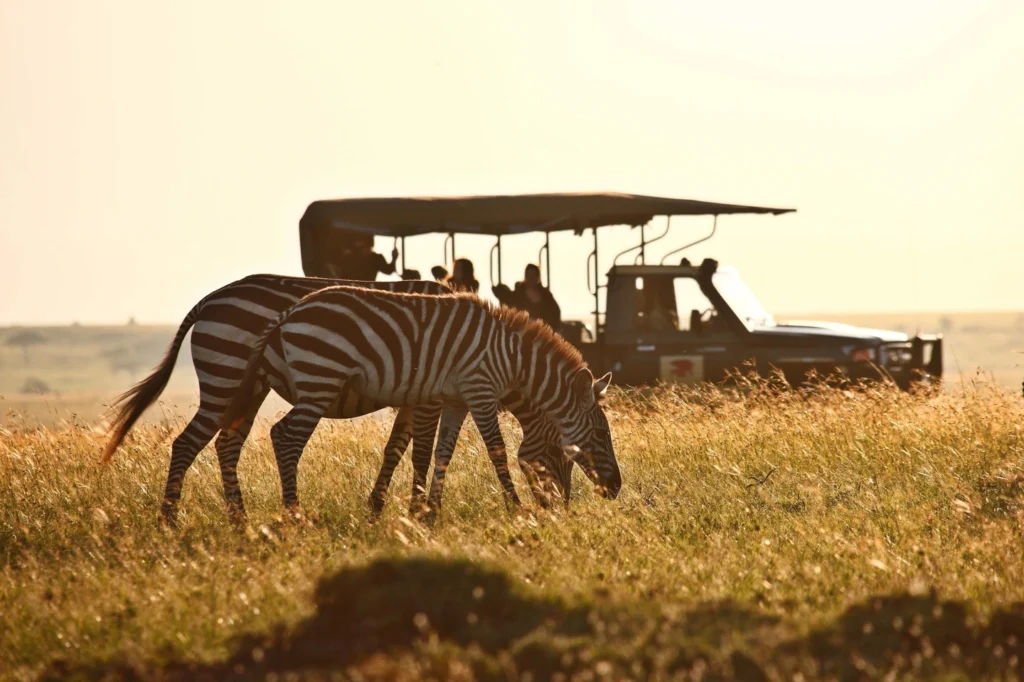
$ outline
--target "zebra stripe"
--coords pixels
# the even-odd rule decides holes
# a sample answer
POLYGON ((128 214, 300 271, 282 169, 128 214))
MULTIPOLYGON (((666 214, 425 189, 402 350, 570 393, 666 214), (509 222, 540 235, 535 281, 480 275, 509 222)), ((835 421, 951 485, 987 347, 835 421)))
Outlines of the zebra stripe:
MULTIPOLYGON (((165 357, 151 375, 121 396, 114 404, 115 416, 111 423, 109 440, 104 450, 104 460, 108 462, 127 433, 148 406, 157 399, 169 380, 177 354, 190 327, 192 355, 200 386, 200 404, 196 414, 174 442, 163 508, 166 519, 173 521, 184 475, 201 449, 207 445, 217 431, 222 412, 236 392, 255 342, 279 313, 309 293, 330 285, 354 283, 350 281, 254 274, 216 290, 196 304, 181 323, 165 357)), ((385 458, 370 504, 375 509, 381 509, 390 479, 411 439, 414 443, 414 467, 419 461, 425 482, 440 407, 417 409, 418 421, 411 410, 399 410, 385 449, 385 458), (422 426, 424 436, 414 435, 413 421, 424 424, 433 418, 433 426, 422 426)), ((236 517, 244 516, 244 506, 237 478, 237 464, 243 444, 253 423, 250 417, 235 430, 223 430, 215 442, 229 513, 236 517)), ((294 393, 293 382, 283 362, 279 347, 267 347, 267 360, 261 367, 266 389, 254 398, 251 411, 253 418, 270 387, 289 400, 294 393)), ((350 418, 368 414, 385 407, 353 391, 343 391, 329 414, 335 418, 350 418)), ((521 421, 525 430, 522 457, 542 457, 556 435, 550 425, 521 421)), ((442 293, 448 288, 430 281, 404 281, 400 282, 359 282, 359 286, 413 292, 442 293)), ((571 474, 562 461, 545 462, 560 478, 555 484, 564 491, 571 474)))
MULTIPOLYGON (((521 424, 539 424, 535 433, 523 426, 524 437, 517 454, 519 466, 527 480, 535 498, 542 507, 549 508, 552 503, 551 496, 560 496, 567 508, 571 498, 571 475, 574 461, 565 456, 559 444, 560 438, 557 428, 544 414, 539 412, 518 393, 505 395, 503 402, 506 407, 521 424)), ((427 506, 427 510, 438 510, 441 505, 444 482, 448 466, 468 410, 452 406, 441 414, 440 434, 434 456, 434 473, 427 506)))
MULTIPOLYGON (((236 396, 223 415, 221 425, 230 426, 244 421, 249 397, 259 392, 258 372, 264 346, 279 342, 290 373, 295 379, 294 407, 287 422, 280 425, 281 458, 290 467, 299 457, 313 429, 341 390, 350 389, 385 404, 412 406, 438 403, 464 403, 478 427, 511 505, 519 502, 508 474, 504 442, 496 419, 500 397, 518 389, 558 428, 561 446, 609 498, 616 496, 622 483, 607 423, 598 401, 610 382, 610 374, 596 382, 577 351, 543 323, 529 320, 525 313, 494 306, 469 293, 443 296, 406 294, 341 286, 318 290, 278 316, 254 350, 236 396), (411 361, 411 347, 432 356, 429 365, 411 361)), ((438 443, 454 442, 455 434, 442 433, 438 443)))

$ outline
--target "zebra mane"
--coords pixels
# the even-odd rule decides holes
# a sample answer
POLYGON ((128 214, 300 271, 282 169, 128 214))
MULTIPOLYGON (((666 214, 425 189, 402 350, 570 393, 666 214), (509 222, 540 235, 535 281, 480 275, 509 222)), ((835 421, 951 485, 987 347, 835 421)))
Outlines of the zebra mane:
POLYGON ((562 359, 566 361, 573 370, 588 367, 580 351, 556 332, 552 327, 542 320, 530 317, 526 312, 510 307, 493 303, 474 294, 461 293, 456 296, 477 301, 481 306, 490 311, 499 322, 510 329, 522 333, 525 341, 530 342, 535 341, 544 347, 552 351, 562 359))

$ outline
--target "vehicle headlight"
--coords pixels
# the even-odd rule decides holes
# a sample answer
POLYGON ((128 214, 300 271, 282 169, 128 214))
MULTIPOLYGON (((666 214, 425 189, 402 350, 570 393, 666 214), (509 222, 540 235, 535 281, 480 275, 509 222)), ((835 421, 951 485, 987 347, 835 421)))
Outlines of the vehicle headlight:
POLYGON ((912 363, 912 353, 910 347, 899 346, 895 346, 884 349, 885 356, 884 360, 886 365, 906 365, 912 363))

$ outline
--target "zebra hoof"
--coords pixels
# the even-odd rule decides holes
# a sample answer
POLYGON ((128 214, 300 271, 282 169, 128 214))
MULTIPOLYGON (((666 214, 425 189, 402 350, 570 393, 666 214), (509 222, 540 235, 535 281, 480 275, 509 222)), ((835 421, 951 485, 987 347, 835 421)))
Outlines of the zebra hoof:
POLYGON ((227 511, 228 519, 232 526, 238 527, 246 525, 248 521, 247 515, 245 509, 241 507, 230 506, 227 511))
POLYGON ((295 524, 301 524, 305 522, 305 517, 299 509, 297 504, 295 505, 289 505, 285 507, 283 518, 284 522, 289 522, 295 524))
POLYGON ((439 506, 428 503, 414 503, 410 508, 410 516, 427 526, 435 526, 439 519, 440 511, 439 506))
POLYGON ((408 515, 412 518, 420 520, 431 511, 432 506, 424 496, 420 495, 415 495, 411 498, 408 513, 408 515))
POLYGON ((385 497, 373 494, 369 498, 368 503, 372 519, 377 519, 382 515, 385 504, 385 497))
POLYGON ((521 506, 516 506, 510 509, 510 515, 514 521, 519 522, 527 521, 536 519, 536 516, 533 511, 521 506))
POLYGON ((248 518, 246 512, 239 512, 237 513, 228 513, 228 519, 232 526, 245 526, 248 522, 248 518))
POLYGON ((170 530, 176 530, 178 527, 178 514, 177 505, 172 502, 164 501, 161 510, 159 521, 161 527, 170 530))

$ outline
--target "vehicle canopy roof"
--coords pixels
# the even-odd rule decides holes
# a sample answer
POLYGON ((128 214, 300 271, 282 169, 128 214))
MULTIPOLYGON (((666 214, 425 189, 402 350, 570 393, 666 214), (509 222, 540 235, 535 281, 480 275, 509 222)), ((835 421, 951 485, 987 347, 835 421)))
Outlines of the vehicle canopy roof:
POLYGON ((497 236, 535 232, 573 230, 578 234, 589 228, 617 225, 644 226, 655 216, 749 214, 783 214, 795 209, 762 207, 616 193, 563 193, 454 197, 360 198, 317 201, 309 205, 300 222, 300 232, 318 232, 332 228, 368 233, 378 236, 403 237, 433 233, 464 233, 497 236))
POLYGON ((608 272, 608 276, 639 277, 663 276, 668 277, 682 277, 695 276, 703 271, 714 274, 715 268, 708 269, 700 264, 694 265, 615 265, 608 272))

